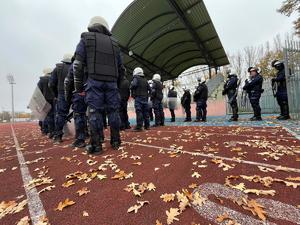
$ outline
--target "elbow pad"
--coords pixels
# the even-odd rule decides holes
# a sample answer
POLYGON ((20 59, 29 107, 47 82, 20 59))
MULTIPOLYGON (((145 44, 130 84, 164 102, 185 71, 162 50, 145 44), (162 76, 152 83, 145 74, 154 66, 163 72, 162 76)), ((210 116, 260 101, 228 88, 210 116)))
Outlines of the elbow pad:
POLYGON ((75 91, 78 92, 82 92, 83 88, 84 69, 84 65, 81 61, 76 59, 73 64, 74 78, 74 83, 75 91))

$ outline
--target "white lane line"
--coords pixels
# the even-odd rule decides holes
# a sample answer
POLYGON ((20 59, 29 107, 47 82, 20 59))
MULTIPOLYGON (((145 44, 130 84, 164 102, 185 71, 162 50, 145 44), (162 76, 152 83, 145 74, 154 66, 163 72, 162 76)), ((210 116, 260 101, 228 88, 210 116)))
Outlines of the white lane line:
MULTIPOLYGON (((150 148, 161 149, 166 151, 170 151, 179 152, 184 154, 188 154, 194 156, 200 156, 213 159, 220 159, 237 163, 241 163, 250 165, 261 166, 275 169, 279 168, 277 167, 279 166, 270 164, 257 162, 245 160, 240 160, 233 158, 226 157, 214 155, 215 154, 206 154, 198 152, 193 152, 182 150, 178 150, 170 148, 163 147, 145 144, 142 144, 133 142, 129 142, 123 141, 123 143, 134 145, 137 145, 150 148)), ((300 173, 300 169, 288 167, 282 167, 285 169, 289 170, 293 172, 300 173)))
MULTIPOLYGON (((53 146, 55 147, 51 147, 43 150, 31 151, 25 152, 24 151, 23 156, 34 154, 41 154, 54 149, 60 149, 56 147, 58 146, 53 146)), ((9 160, 15 157, 17 157, 17 155, 10 155, 12 156, 8 156, 0 158, 0 160, 9 160)))
POLYGON ((40 218, 42 217, 46 217, 46 213, 41 200, 37 191, 36 188, 29 189, 27 186, 33 179, 30 174, 29 170, 26 164, 25 165, 25 160, 18 141, 14 130, 13 126, 11 125, 12 134, 14 141, 20 167, 20 169, 27 198, 29 211, 31 220, 33 225, 34 225, 38 223, 40 218))
MULTIPOLYGON (((257 225, 266 224, 273 225, 278 224, 269 221, 270 218, 277 219, 274 221, 278 221, 281 224, 278 220, 287 221, 291 222, 293 224, 300 224, 300 210, 296 207, 282 202, 276 201, 270 199, 262 198, 254 199, 263 206, 267 216, 267 220, 264 224, 262 221, 249 216, 226 207, 220 204, 218 204, 209 200, 209 196, 212 195, 220 198, 224 198, 233 201, 237 201, 243 199, 249 199, 247 195, 243 193, 239 190, 230 188, 220 184, 214 183, 206 183, 202 184, 193 191, 193 196, 197 192, 204 198, 208 200, 201 206, 192 204, 192 207, 203 217, 209 220, 214 221, 219 215, 223 215, 225 213, 229 214, 230 218, 235 219, 239 223, 245 225, 257 225)), ((223 223, 216 223, 219 224, 225 224, 223 223)))
POLYGON ((300 140, 300 135, 299 135, 293 131, 288 128, 284 126, 283 127, 283 128, 297 139, 300 140))
MULTIPOLYGON (((210 132, 206 132, 203 134, 214 135, 229 136, 233 136, 236 134, 228 133, 218 133, 210 132)), ((271 136, 267 136, 269 138, 273 138, 286 139, 295 139, 294 134, 293 134, 291 133, 292 131, 290 132, 292 135, 292 137, 287 137, 273 136, 275 135, 271 136)), ((262 138, 267 137, 265 136, 267 135, 250 135, 242 134, 238 134, 238 136, 247 137, 257 137, 262 138)), ((147 131, 149 132, 154 131, 159 132, 174 133, 178 133, 178 131, 161 130, 152 130, 154 129, 147 131)), ((200 130, 201 131, 196 131, 199 133, 203 132, 200 130)), ((195 133, 195 131, 192 132, 195 133)))

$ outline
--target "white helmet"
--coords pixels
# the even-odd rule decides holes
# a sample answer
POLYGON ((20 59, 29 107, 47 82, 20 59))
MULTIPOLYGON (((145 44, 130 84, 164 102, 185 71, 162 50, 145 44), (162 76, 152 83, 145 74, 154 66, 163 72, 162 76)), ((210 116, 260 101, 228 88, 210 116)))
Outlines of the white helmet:
POLYGON ((154 74, 152 80, 157 81, 161 82, 159 81, 161 81, 161 76, 158 74, 154 74))
POLYGON ((133 76, 142 76, 143 77, 144 76, 144 72, 142 68, 138 67, 136 68, 135 68, 133 72, 133 76))
POLYGON ((91 19, 89 23, 88 28, 90 28, 96 25, 97 24, 104 26, 107 30, 109 30, 109 26, 107 22, 103 17, 99 16, 96 16, 92 18, 91 19))
POLYGON ((67 63, 72 63, 72 59, 73 55, 71 54, 65 54, 63 57, 63 58, 62 62, 67 63))
POLYGON ((44 75, 48 75, 48 74, 52 73, 53 69, 51 68, 45 68, 43 71, 44 75))

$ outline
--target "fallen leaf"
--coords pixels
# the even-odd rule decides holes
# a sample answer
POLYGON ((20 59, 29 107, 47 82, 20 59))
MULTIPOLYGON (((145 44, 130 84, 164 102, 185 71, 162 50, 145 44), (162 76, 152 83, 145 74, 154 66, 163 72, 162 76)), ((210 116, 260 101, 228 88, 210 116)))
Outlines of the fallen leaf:
POLYGON ((30 223, 30 220, 28 216, 26 216, 22 218, 17 224, 18 225, 30 225, 29 221, 30 223))
POLYGON ((56 209, 54 210, 58 211, 61 211, 65 208, 69 206, 74 205, 75 203, 74 201, 70 200, 68 198, 66 199, 62 202, 59 202, 59 203, 56 209))
POLYGON ((87 187, 83 187, 83 188, 77 191, 76 193, 80 194, 78 195, 80 196, 85 195, 89 193, 90 193, 90 189, 89 191, 87 187))
POLYGON ((68 181, 62 184, 62 186, 66 188, 71 186, 75 184, 73 180, 68 180, 68 181))
POLYGON ((139 209, 143 207, 145 204, 149 204, 149 201, 137 201, 138 204, 131 207, 127 210, 127 214, 128 213, 132 212, 137 213, 139 209))
POLYGON ((173 223, 175 221, 179 221, 178 217, 177 219, 176 217, 180 215, 179 209, 177 208, 170 208, 170 210, 168 211, 166 211, 167 219, 167 224, 169 225, 173 223))
POLYGON ((200 178, 201 176, 198 172, 194 172, 192 175, 193 178, 200 178))
POLYGON ((162 198, 164 202, 169 202, 174 201, 175 197, 175 194, 169 194, 165 193, 167 194, 163 194, 160 196, 161 200, 162 198))

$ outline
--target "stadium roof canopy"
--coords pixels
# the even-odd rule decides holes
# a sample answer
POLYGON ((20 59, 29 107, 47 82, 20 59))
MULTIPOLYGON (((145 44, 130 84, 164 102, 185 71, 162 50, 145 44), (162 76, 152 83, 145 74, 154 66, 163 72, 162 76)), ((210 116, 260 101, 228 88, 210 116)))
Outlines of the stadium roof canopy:
POLYGON ((203 0, 134 0, 125 10, 117 20, 112 30, 113 35, 119 42, 121 49, 124 54, 124 63, 128 71, 132 72, 135 67, 139 66, 143 68, 148 77, 155 73, 160 73, 163 80, 174 79, 184 71, 192 66, 201 65, 207 65, 215 68, 229 64, 229 62, 223 47, 209 15, 203 0))

